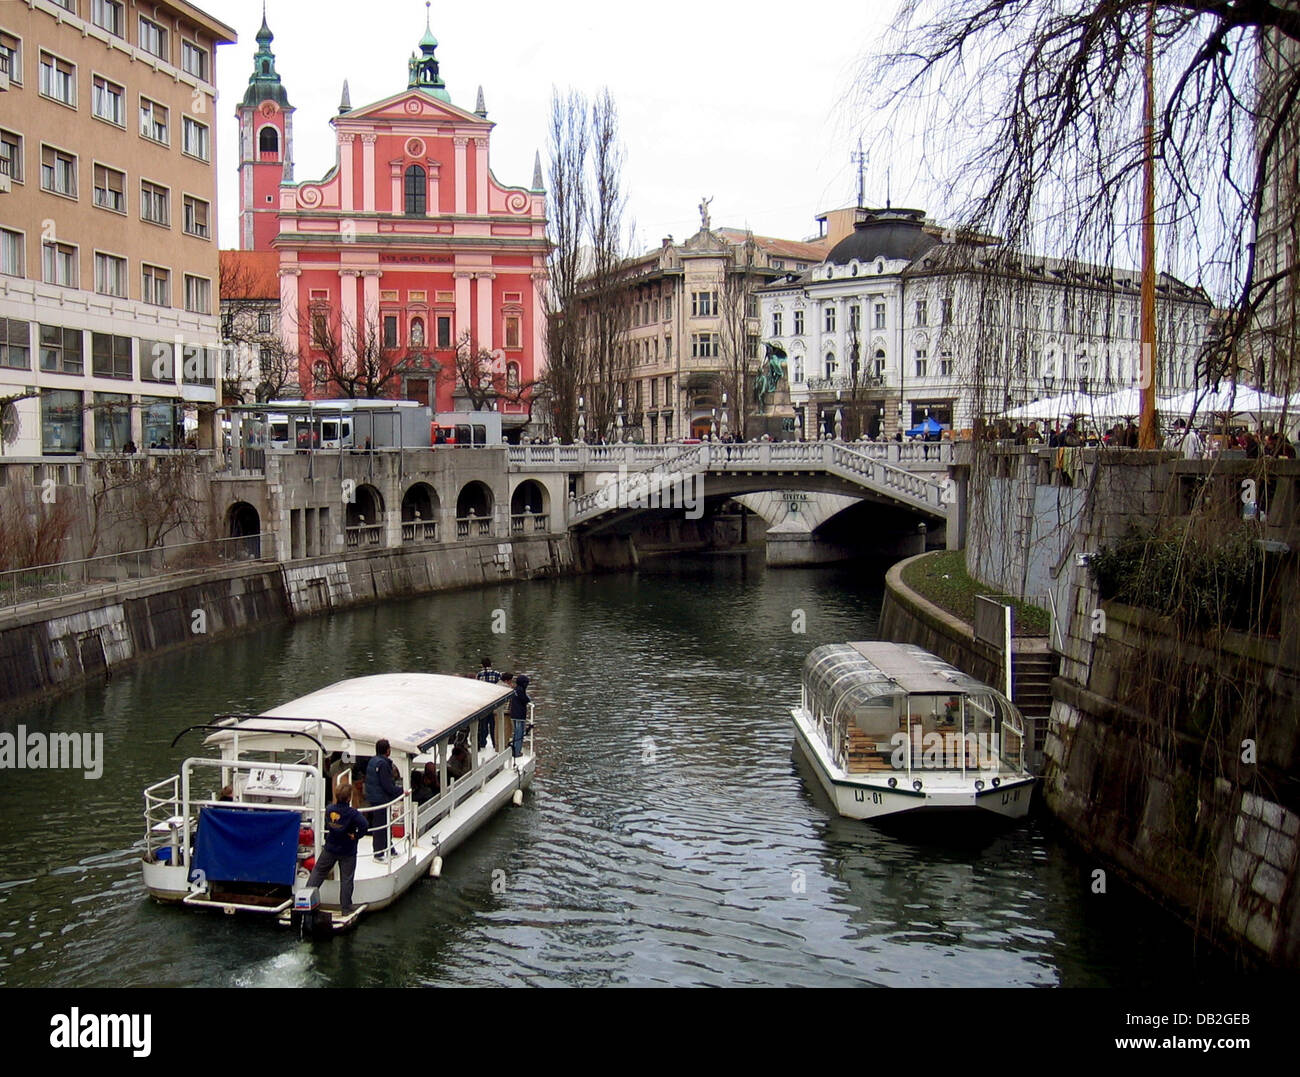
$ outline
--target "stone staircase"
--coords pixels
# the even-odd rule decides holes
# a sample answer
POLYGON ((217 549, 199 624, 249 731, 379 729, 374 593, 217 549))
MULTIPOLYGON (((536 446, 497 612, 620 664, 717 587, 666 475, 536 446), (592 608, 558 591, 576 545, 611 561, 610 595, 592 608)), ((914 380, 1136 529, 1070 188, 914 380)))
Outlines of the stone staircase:
POLYGON ((1053 651, 1017 651, 1013 658, 1014 701, 1026 720, 1026 761, 1036 774, 1040 771, 1043 748, 1045 743, 1047 724, 1052 702, 1051 681, 1059 672, 1059 659, 1053 651))

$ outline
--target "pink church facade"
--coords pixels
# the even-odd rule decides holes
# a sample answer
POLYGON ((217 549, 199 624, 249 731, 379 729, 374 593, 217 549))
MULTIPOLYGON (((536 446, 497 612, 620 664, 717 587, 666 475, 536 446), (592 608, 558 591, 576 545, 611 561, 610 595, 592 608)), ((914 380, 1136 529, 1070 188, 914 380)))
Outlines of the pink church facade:
MULTIPOLYGON (((355 363, 358 347, 393 371, 382 390, 384 396, 417 400, 443 411, 466 405, 456 367, 457 351, 491 355, 476 361, 476 380, 491 379, 508 396, 537 379, 544 369, 545 197, 537 170, 530 188, 502 186, 492 174, 489 161, 491 130, 480 92, 476 112, 453 105, 439 75, 433 35, 427 32, 409 66, 407 89, 354 111, 345 98, 332 122, 337 146, 336 164, 322 179, 295 183, 292 176, 292 109, 276 75, 265 22, 249 90, 241 106, 241 246, 279 252, 282 335, 299 357, 301 386, 309 399, 341 395, 328 378, 327 355, 319 346, 323 318, 346 363, 355 363)), ((506 428, 527 422, 529 403, 496 399, 506 428)))

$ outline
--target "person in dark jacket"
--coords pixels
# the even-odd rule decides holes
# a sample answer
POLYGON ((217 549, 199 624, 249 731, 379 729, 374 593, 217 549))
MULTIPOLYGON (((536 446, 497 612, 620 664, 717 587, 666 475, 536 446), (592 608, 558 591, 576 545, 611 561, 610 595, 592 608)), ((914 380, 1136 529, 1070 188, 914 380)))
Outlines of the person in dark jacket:
MULTIPOLYGON (((390 742, 384 738, 376 742, 376 753, 367 764, 364 793, 368 803, 372 805, 387 805, 402 793, 398 785, 394 765, 389 757, 391 750, 390 742)), ((369 819, 375 859, 382 860, 392 850, 391 833, 388 828, 388 807, 379 807, 368 810, 366 814, 369 819)))
POLYGON ((345 916, 353 911, 352 901, 358 840, 368 831, 368 823, 361 813, 351 807, 352 786, 348 780, 342 780, 336 789, 335 802, 326 809, 325 816, 326 831, 325 845, 308 880, 307 887, 318 887, 336 863, 340 870, 340 907, 345 916))
MULTIPOLYGON (((502 674, 492 667, 492 661, 490 657, 482 657, 482 668, 476 675, 477 680, 492 684, 500 683, 502 674)), ((480 751, 484 749, 491 735, 492 717, 490 712, 480 719, 478 734, 478 747, 480 751)))
POLYGON ((522 747, 528 713, 528 705, 531 701, 526 690, 530 682, 528 676, 520 674, 515 680, 515 691, 509 698, 510 714, 513 724, 512 755, 517 760, 522 754, 522 747))

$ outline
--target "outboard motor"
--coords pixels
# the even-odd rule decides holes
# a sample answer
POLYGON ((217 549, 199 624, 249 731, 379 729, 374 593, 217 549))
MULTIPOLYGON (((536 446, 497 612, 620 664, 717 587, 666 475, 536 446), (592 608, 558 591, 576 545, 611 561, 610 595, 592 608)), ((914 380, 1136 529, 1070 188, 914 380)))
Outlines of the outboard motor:
POLYGON ((292 919, 298 923, 301 938, 316 940, 330 937, 332 933, 330 914, 320 911, 319 888, 305 886, 295 891, 292 913, 292 919))

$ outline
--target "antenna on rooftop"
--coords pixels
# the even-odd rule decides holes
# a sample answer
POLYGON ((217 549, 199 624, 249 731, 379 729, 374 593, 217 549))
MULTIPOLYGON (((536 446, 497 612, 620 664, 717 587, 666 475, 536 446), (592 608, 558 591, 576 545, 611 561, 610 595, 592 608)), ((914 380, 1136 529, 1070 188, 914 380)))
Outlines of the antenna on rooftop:
POLYGON ((865 200, 865 167, 869 156, 862 150, 862 140, 860 135, 858 139, 857 151, 851 154, 851 160, 858 166, 857 208, 864 208, 865 200))

